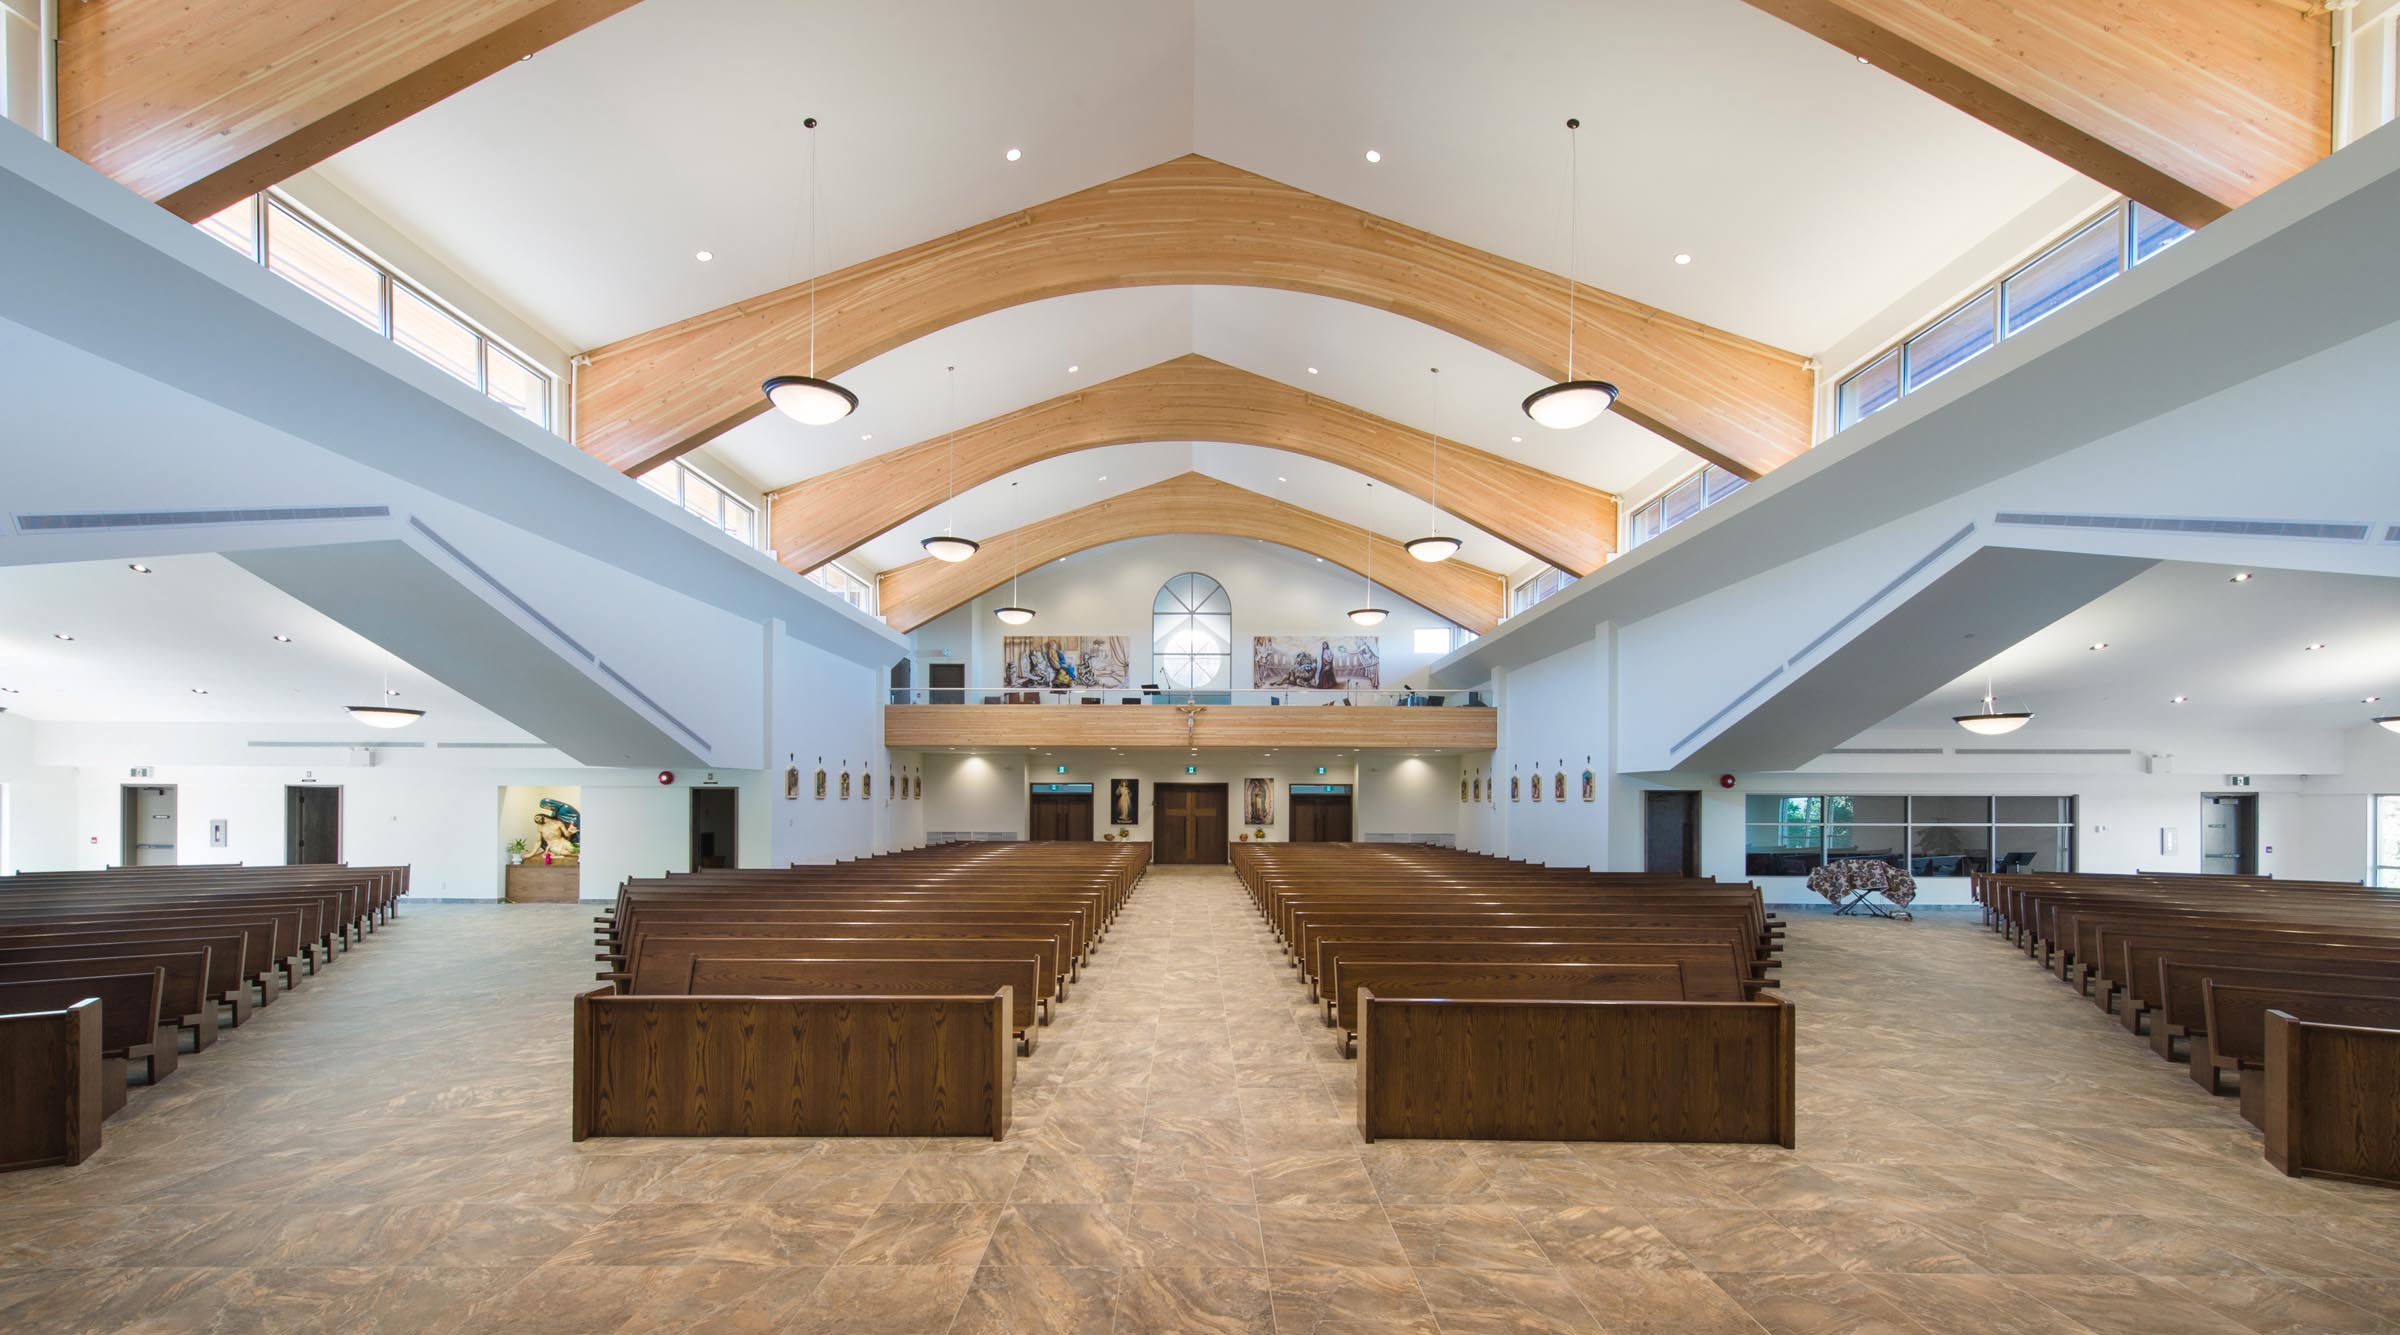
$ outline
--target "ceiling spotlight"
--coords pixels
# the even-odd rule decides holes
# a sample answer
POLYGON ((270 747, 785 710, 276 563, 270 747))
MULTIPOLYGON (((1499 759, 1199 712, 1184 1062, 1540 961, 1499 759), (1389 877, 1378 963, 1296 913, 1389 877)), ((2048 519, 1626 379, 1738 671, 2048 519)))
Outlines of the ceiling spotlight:
POLYGON ((2171 704, 2181 705, 2188 702, 2189 696, 2179 695, 2170 699, 2171 704))
POLYGON ((2253 573, 2248 571, 2240 571, 2229 577, 2229 582, 2237 583, 2245 583, 2253 580, 2253 573))
POLYGON ((1319 369, 1314 366, 1308 366, 1306 370, 1308 374, 1313 375, 1319 374, 1319 369))
POLYGON ((1079 373, 1080 369, 1079 364, 1071 364, 1066 368, 1067 374, 1074 374, 1079 373))
POLYGON ((1869 58, 1864 56, 1856 57, 1859 64, 1870 64, 1871 62, 1869 58))
POLYGON ((142 574, 152 573, 152 569, 145 564, 138 562, 131 562, 128 567, 132 572, 142 574))
POLYGON ((1381 155, 1379 151, 1371 149, 1366 151, 1365 156, 1366 161, 1372 164, 1381 162, 1381 155))
POLYGON ((2109 648, 2109 642, 2104 641, 2092 642, 2088 647, 2090 651, 2100 651, 2109 648))
POLYGON ((274 642, 288 644, 293 642, 291 637, 280 634, 276 634, 271 637, 274 642))
POLYGON ((1523 438, 1519 435, 1512 435, 1510 438, 1511 443, 1522 443, 1523 438))
POLYGON ((1278 475, 1276 480, 1280 483, 1288 483, 1288 477, 1282 475, 1278 475))
POLYGON ((1954 716, 1953 721, 1968 731, 1979 735, 1994 736, 2012 733, 2023 727, 2034 715, 2030 712, 1997 710, 1996 698, 1987 685, 1987 692, 1982 701, 1983 709, 1979 712, 1954 716))
POLYGON ((2379 695, 2370 695, 2370 696, 2362 698, 2361 703, 2368 704, 2378 703, 2381 698, 2379 695))
POLYGON ((1576 150, 1580 120, 1571 118, 1565 123, 1570 132, 1570 254, 1567 269, 1569 302, 1565 378, 1530 395, 1523 401, 1522 410, 1539 424, 1552 429, 1571 429, 1587 424, 1609 410, 1619 394, 1616 385, 1605 381, 1576 379, 1574 363, 1576 324, 1576 233, 1579 215, 1579 154, 1576 150))
POLYGON ((1102 474, 1104 475, 1098 475, 1097 481, 1104 482, 1108 480, 1108 475, 1102 474))
POLYGON ((192 694, 203 696, 208 695, 209 691, 205 688, 190 688, 192 694))
POLYGON ((2323 642, 2314 642, 2304 646, 2304 652, 2312 652, 2322 650, 2328 646, 2323 642))
POLYGON ((819 122, 812 116, 803 122, 809 132, 810 160, 808 193, 809 229, 809 374, 776 376, 764 381, 762 389, 773 406, 803 425, 825 425, 849 415, 859 405, 856 396, 839 385, 816 377, 816 201, 817 179, 814 130, 819 122))
POLYGON ((701 250, 695 253, 695 259, 699 262, 705 263, 713 261, 714 256, 713 251, 707 250, 701 250))
POLYGON ((53 638, 63 642, 71 642, 75 640, 76 636, 66 633, 54 633, 53 638))
POLYGON ((399 690, 386 687, 383 693, 387 698, 398 697, 401 693, 399 690))
POLYGON ((1022 152, 1019 148, 1011 147, 1005 153, 1005 160, 1012 163, 1020 160, 1022 156, 1022 152))
POLYGON ((1689 265, 1692 261, 1692 256, 1687 253, 1678 253, 1673 258, 1673 262, 1679 266, 1684 266, 1689 265))

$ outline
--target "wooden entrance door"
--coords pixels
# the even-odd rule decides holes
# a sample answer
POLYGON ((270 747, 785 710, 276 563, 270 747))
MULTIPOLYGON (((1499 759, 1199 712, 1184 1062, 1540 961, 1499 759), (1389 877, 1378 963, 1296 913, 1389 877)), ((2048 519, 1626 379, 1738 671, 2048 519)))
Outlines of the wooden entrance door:
POLYGON ((1289 838, 1294 842, 1350 842, 1353 837, 1353 808, 1351 796, 1346 794, 1295 794, 1289 795, 1291 821, 1289 838))
POLYGON ((1090 793, 1036 793, 1031 794, 1028 838, 1033 841, 1092 841, 1094 828, 1093 801, 1090 793))
POLYGON ((1154 787, 1154 862, 1172 865, 1216 865, 1228 862, 1228 786, 1221 784, 1159 784, 1154 787))
POLYGON ((1681 791, 1649 791, 1644 794, 1644 870, 1649 873, 1688 876, 1698 876, 1697 835, 1698 792, 1681 791))
POLYGON ((338 864, 341 860, 340 839, 340 813, 341 791, 339 787, 287 785, 286 820, 286 865, 338 864))

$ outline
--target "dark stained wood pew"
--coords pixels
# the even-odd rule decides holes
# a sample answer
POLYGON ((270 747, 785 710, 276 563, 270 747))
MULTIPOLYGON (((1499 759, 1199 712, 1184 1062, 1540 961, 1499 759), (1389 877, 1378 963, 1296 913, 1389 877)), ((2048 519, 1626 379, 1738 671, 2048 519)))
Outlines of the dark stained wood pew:
POLYGON ((1365 989, 1359 998, 1358 1116, 1361 1133, 1369 1142, 1394 1138, 1713 1142, 1794 1145, 1796 1121, 1793 1010, 1778 997, 1756 1002, 1660 1002, 1380 998, 1365 989))
POLYGON ((2307 1023, 2400 1029, 2400 987, 2384 987, 2371 982, 2344 987, 2319 979, 2304 980, 2303 985, 2230 983, 2211 978, 2203 987, 2208 1033, 2204 1051, 2194 1052, 2194 1065, 2206 1064, 2218 1073, 2237 1072, 2242 1116, 2253 1125, 2263 1127, 2267 1014, 2279 1011, 2307 1023))
POLYGON ((101 1147, 104 1098, 101 1001, 89 997, 58 1009, 0 1013, 0 1172, 82 1162, 101 1147))
MULTIPOLYGON (((2232 982, 2284 981, 2316 977, 2400 980, 2400 960, 2386 961, 2253 952, 2222 952, 2170 944, 2149 944, 2133 952, 2131 981, 2153 998, 2149 1036, 2151 1048, 2163 1059, 2175 1060, 2174 1039, 2195 1040, 2206 1032, 2201 983, 2213 976, 2232 982), (2236 978, 2236 974, 2261 974, 2263 979, 2236 978)), ((2217 1089, 2215 1078, 2203 1074, 2204 1063, 2194 1065, 2193 1079, 2214 1094, 2217 1089)))
POLYGON ((1737 974, 1761 985, 1772 985, 1762 971, 1778 967, 1778 961, 1758 961, 1730 928, 1714 924, 1676 925, 1645 919, 1631 923, 1604 915, 1510 914, 1467 915, 1400 913, 1343 915, 1331 920, 1309 923, 1301 939, 1304 980, 1318 996, 1330 963, 1324 948, 1327 941, 1423 940, 1486 941, 1522 940, 1672 944, 1704 943, 1724 945, 1734 958, 1737 974))
POLYGON ((0 962, 0 983, 110 976, 158 970, 162 974, 160 1043, 170 1049, 176 1046, 181 1030, 193 1033, 195 1053, 206 1050, 216 1040, 218 1008, 206 990, 209 977, 207 950, 135 954, 67 957, 25 962, 0 962))
POLYGON ((624 1136, 986 1136, 1002 1140, 1009 1124, 1015 1060, 1009 991, 1004 988, 986 996, 734 997, 619 994, 606 988, 576 996, 574 1013, 573 1139, 624 1136))
POLYGON ((875 959, 694 957, 684 994, 699 996, 858 996, 975 995, 1004 990, 1013 998, 1010 1021, 1021 1057, 1033 1054, 1039 1015, 1035 998, 1041 962, 1029 953, 1022 958, 881 958, 875 959))
POLYGON ((601 975, 630 994, 676 994, 687 986, 691 962, 697 958, 759 958, 798 957, 822 944, 830 949, 810 955, 817 958, 1034 958, 1041 970, 1036 1001, 1054 1008, 1061 994, 1055 940, 1049 937, 996 935, 976 927, 900 927, 872 924, 845 924, 829 927, 841 935, 800 935, 773 925, 743 931, 744 924, 721 922, 695 929, 708 935, 642 935, 621 977, 614 973, 601 975))
MULTIPOLYGON (((1444 998, 1484 1000, 1539 999, 1645 1001, 1686 1001, 1682 965, 1673 963, 1595 964, 1497 960, 1436 962, 1419 959, 1369 960, 1350 958, 1343 962, 1339 982, 1340 994, 1352 1000, 1348 1011, 1354 1019, 1361 990, 1386 998, 1444 998)), ((1346 1058, 1355 1054, 1354 1031, 1337 1025, 1337 1047, 1346 1058)))
POLYGON ((1442 940, 1329 943, 1328 983, 1324 1000, 1327 1019, 1346 1043, 1358 1033, 1355 978, 1357 967, 1414 961, 1440 965, 1554 965, 1615 966, 1665 963, 1678 968, 1680 999, 1731 1002, 1757 999, 1763 994, 1735 971, 1730 949, 1710 942, 1680 945, 1534 941, 1485 942, 1442 940))
MULTIPOLYGON (((244 966, 253 945, 261 954, 271 947, 272 925, 263 921, 246 927, 237 924, 197 927, 126 928, 88 933, 55 933, 18 937, 0 934, 0 964, 150 951, 207 950, 210 996, 223 1013, 209 1022, 212 1031, 220 1022, 237 1025, 249 1017, 255 1005, 254 979, 244 966)), ((187 1027, 196 1027, 199 1018, 193 1016, 187 1027)))
POLYGON ((0 982, 0 1014, 65 1010, 92 998, 100 1002, 101 1115, 113 1116, 127 1101, 129 1065, 142 1062, 153 1086, 176 1068, 174 1042, 160 1042, 160 1019, 163 984, 160 970, 107 976, 0 982))
POLYGON ((2383 1186, 2400 1186, 2400 1028, 2371 1028, 2305 1021, 2278 1010, 2267 1014, 2264 1110, 2264 1154, 2270 1164, 2288 1175, 2312 1175, 2383 1186))

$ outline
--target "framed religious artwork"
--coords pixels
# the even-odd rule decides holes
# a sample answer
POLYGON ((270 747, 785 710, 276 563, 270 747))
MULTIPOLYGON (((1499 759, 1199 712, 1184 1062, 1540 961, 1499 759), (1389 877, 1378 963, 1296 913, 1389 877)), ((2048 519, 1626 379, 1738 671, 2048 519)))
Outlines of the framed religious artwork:
POLYGON ((787 800, 797 800, 800 793, 800 773, 796 766, 788 766, 784 774, 784 795, 787 800))
POLYGON ((822 768, 817 768, 814 773, 813 792, 814 799, 821 801, 828 797, 828 772, 822 768))
POLYGON ((838 784, 839 799, 845 801, 851 800, 852 794, 852 776, 850 771, 844 770, 840 772, 838 784))
POLYGON ((1514 803, 1521 802, 1521 776, 1512 773, 1509 786, 1510 800, 1514 803))
POLYGON ((1536 803, 1544 801, 1544 781, 1537 768, 1531 780, 1530 791, 1531 800, 1536 803))
POLYGON ((1555 801, 1562 803, 1568 799, 1566 789, 1567 779, 1563 769, 1555 772, 1553 778, 1553 796, 1555 801))
POLYGON ((1593 770, 1586 768, 1581 775, 1581 792, 1582 800, 1586 803, 1592 803, 1596 801, 1596 778, 1593 770))

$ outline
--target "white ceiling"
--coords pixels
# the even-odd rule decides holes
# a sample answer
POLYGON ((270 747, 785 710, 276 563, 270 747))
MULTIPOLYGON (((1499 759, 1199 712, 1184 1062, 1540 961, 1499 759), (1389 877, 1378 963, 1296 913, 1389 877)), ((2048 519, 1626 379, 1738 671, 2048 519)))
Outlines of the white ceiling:
POLYGON ((2400 581, 2370 576, 2260 570, 2246 583, 2230 582, 2238 567, 2165 562, 1993 657, 1989 663, 1889 719, 1886 728, 1948 729, 1952 716, 1975 710, 1988 677, 2003 709, 2035 712, 2025 737, 2040 729, 2116 732, 2160 728, 2207 730, 2349 728, 2374 715, 2400 713, 2400 581), (2380 705, 2363 704, 2363 697, 2380 695, 2380 705))
MULTIPOLYGON (((1194 151, 1545 269, 1567 268, 1567 114, 1583 118, 1581 279, 1802 353, 1826 348, 2073 175, 2070 170, 1737 0, 1564 0, 1503 4, 1104 3, 841 5, 818 0, 646 0, 336 156, 324 174, 518 314, 571 346, 594 346, 806 277, 804 115, 818 116, 819 270, 850 264, 1194 151)), ((1261 289, 1102 292, 1005 311, 927 337, 841 375, 865 405, 841 425, 814 431, 764 417, 715 442, 708 454, 768 488, 1186 352, 1196 352, 1617 491, 1655 473, 1681 451, 1613 417, 1577 433, 1531 433, 1516 406, 1538 379, 1492 354, 1370 308, 1261 289), (1431 364, 1449 381, 1438 422, 1423 381, 1431 364), (955 412, 941 383, 947 365, 960 367, 955 412)), ((1026 508, 1051 512, 1080 501, 1038 493, 1026 474, 1026 508)), ((1296 503, 1329 510, 1332 495, 1301 490, 1296 503)))
MULTIPOLYGON (((378 646, 214 554, 151 558, 145 575, 118 561, 0 566, 0 704, 13 714, 47 722, 316 725, 310 736, 352 742, 388 740, 400 735, 355 724, 343 713, 347 705, 376 703, 384 688, 387 655, 378 646)), ((407 740, 536 741, 529 735, 403 662, 388 659, 391 704, 428 711, 405 735, 407 740)))

